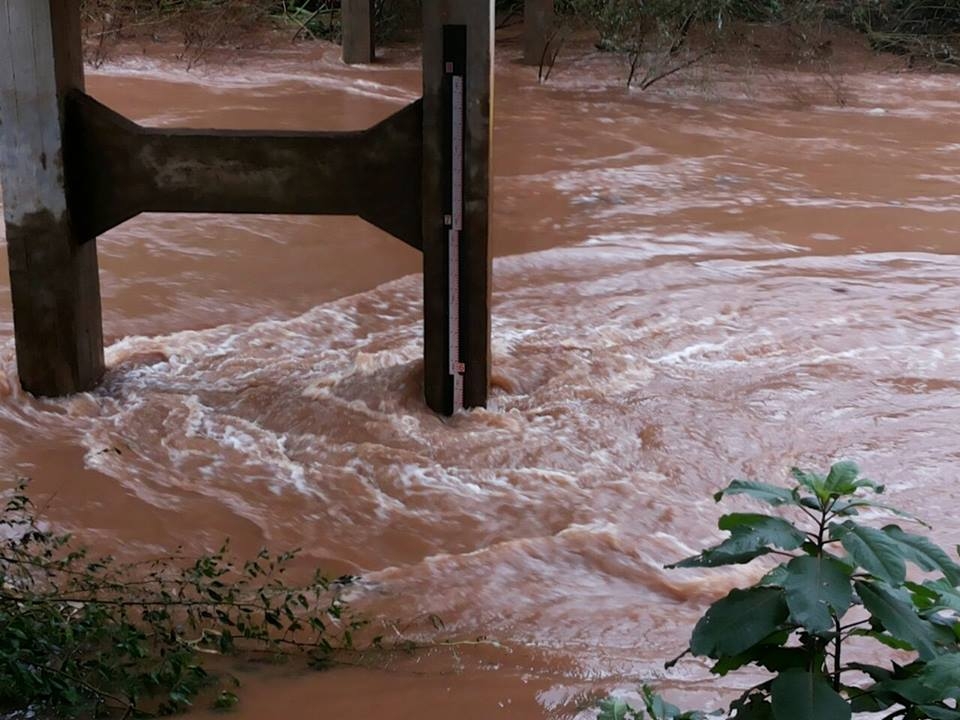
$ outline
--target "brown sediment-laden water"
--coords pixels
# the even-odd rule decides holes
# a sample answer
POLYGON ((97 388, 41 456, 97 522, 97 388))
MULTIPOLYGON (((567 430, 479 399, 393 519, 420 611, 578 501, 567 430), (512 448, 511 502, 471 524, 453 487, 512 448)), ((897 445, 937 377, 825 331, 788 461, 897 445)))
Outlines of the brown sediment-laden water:
MULTIPOLYGON (((237 552, 303 547, 305 562, 363 577, 347 596, 359 610, 418 641, 455 640, 459 644, 318 674, 275 668, 249 673, 236 717, 523 718, 572 717, 604 690, 650 680, 691 705, 717 703, 739 680, 710 681, 696 661, 665 671, 663 661, 679 653, 705 604, 754 573, 669 571, 662 567, 716 539, 713 492, 735 476, 781 480, 790 464, 818 467, 849 457, 886 485, 893 501, 926 518, 945 545, 960 540, 957 426, 960 410, 960 97, 950 77, 861 73, 842 78, 845 107, 818 76, 718 71, 706 82, 688 76, 643 93, 626 91, 608 59, 587 58, 538 86, 535 72, 501 56, 497 66, 494 200, 493 389, 490 407, 443 420, 422 404, 419 255, 356 218, 140 216, 98 240, 109 372, 99 391, 58 401, 32 399, 17 388, 6 272, 0 290, 0 455, 9 488, 16 474, 31 476, 35 493, 51 496, 45 516, 101 549, 134 558, 177 546, 204 552, 230 537, 237 552)), ((370 125, 418 96, 419 60, 413 51, 387 50, 384 63, 368 68, 343 68, 334 49, 312 47, 251 56, 235 66, 194 68, 141 58, 116 61, 88 75, 92 95, 144 124, 234 128, 351 129, 370 125)))

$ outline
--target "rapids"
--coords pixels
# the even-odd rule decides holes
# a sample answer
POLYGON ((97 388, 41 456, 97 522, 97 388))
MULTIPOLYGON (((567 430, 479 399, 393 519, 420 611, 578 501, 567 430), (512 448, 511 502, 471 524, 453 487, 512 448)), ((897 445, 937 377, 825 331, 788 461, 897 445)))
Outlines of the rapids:
MULTIPOLYGON (((474 641, 364 667, 304 675, 277 669, 248 673, 237 718, 573 717, 607 689, 651 680, 688 704, 716 704, 738 680, 704 683, 704 667, 693 662, 665 671, 707 603, 754 572, 665 571, 662 566, 716 539, 713 492, 735 476, 781 480, 790 464, 818 467, 849 457, 888 486, 891 499, 926 518, 943 544, 960 542, 955 440, 960 410, 960 101, 953 77, 860 73, 843 78, 847 106, 838 107, 820 77, 723 71, 627 93, 609 60, 590 56, 541 85, 506 52, 497 61, 494 224, 493 392, 490 407, 444 421, 420 402, 420 260, 414 251, 354 218, 142 216, 98 240, 109 374, 99 391, 59 401, 32 399, 17 388, 6 272, 0 272, 0 489, 26 474, 47 502, 46 516, 101 549, 134 558, 182 544, 189 551, 211 550, 229 535, 239 553, 303 546, 306 562, 363 576, 348 598, 362 611, 417 638, 474 641)), ((249 55, 239 65, 185 70, 175 62, 132 57, 88 73, 89 91, 141 123, 200 127, 345 129, 368 126, 417 96, 420 61, 411 50, 387 50, 384 62, 370 68, 343 68, 330 47, 312 47, 249 55)))

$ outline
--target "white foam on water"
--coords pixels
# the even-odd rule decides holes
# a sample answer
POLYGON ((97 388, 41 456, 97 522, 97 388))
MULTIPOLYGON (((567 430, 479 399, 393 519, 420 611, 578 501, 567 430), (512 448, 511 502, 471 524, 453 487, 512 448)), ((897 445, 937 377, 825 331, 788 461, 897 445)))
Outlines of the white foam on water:
MULTIPOLYGON (((747 567, 713 575, 661 567, 718 538, 712 492, 737 475, 779 481, 790 464, 820 467, 839 457, 852 457, 938 528, 941 539, 960 539, 952 446, 960 404, 960 261, 950 253, 887 251, 874 236, 858 254, 843 246, 874 211, 892 211, 949 248, 934 218, 957 207, 957 196, 917 190, 900 199, 880 181, 819 190, 812 179, 825 153, 861 152, 865 163, 879 127, 903 121, 895 92, 883 117, 819 110, 778 121, 725 107, 728 124, 768 123, 763 132, 676 123, 699 142, 689 152, 653 141, 654 124, 622 121, 623 140, 586 159, 573 153, 499 179, 504 202, 537 203, 525 186, 552 193, 547 220, 573 245, 497 259, 494 266, 493 385, 490 406, 444 419, 426 410, 422 400, 421 278, 413 275, 300 312, 197 329, 114 339, 107 350, 108 376, 102 388, 64 401, 33 400, 16 386, 12 340, 0 344, 0 425, 11 436, 80 446, 87 465, 147 505, 166 511, 205 499, 261 531, 267 542, 304 546, 312 558, 343 560, 366 577, 350 599, 375 612, 437 613, 454 633, 509 638, 576 657, 585 677, 604 678, 622 671, 643 674, 677 652, 706 601, 756 578, 747 567), (854 117, 874 129, 859 136, 845 123, 803 168, 791 166, 793 155, 810 150, 809 138, 780 138, 770 127, 854 117), (836 244, 829 255, 809 254, 807 239, 836 244), (744 141, 739 155, 719 141, 744 141), (764 143, 760 156, 745 151, 764 143)), ((620 118, 636 97, 587 88, 592 79, 560 74, 545 92, 598 98, 589 112, 620 118)), ((202 216, 184 240, 185 268, 208 253, 205 236, 219 220, 202 216)), ((592 136, 566 116, 537 152, 551 153, 572 135, 581 150, 592 136)), ((232 229, 276 246, 284 243, 282 230, 234 218, 232 229)), ((259 77, 200 80, 253 89, 291 77, 283 68, 259 77)), ((148 228, 127 237, 159 256, 177 251, 171 238, 152 238, 148 228)), ((337 91, 380 96, 376 80, 349 90, 343 80, 337 91)), ((703 112, 704 102, 669 105, 660 97, 657 109, 703 112)), ((130 246, 103 244, 104 256, 121 261, 130 246)), ((167 67, 106 70, 171 75, 167 67)), ((952 183, 949 169, 920 181, 952 183)), ((165 282, 207 282, 156 272, 165 282)), ((942 82, 920 85, 926 93, 943 91, 942 82)), ((204 308, 193 308, 198 326, 207 321, 204 308)), ((906 80, 889 85, 906 94, 906 80)))
MULTIPOLYGON (((202 64, 189 67, 187 62, 176 66, 170 62, 147 57, 117 59, 90 70, 91 74, 102 76, 160 80, 166 82, 178 82, 191 85, 203 85, 213 92, 228 93, 238 90, 249 92, 259 89, 272 91, 278 86, 300 86, 311 89, 332 90, 373 100, 399 103, 412 101, 419 97, 417 93, 400 88, 390 82, 379 82, 370 78, 368 74, 382 68, 376 65, 364 66, 362 74, 349 72, 349 68, 330 58, 320 59, 305 67, 301 57, 286 69, 277 59, 276 53, 271 53, 269 67, 258 66, 248 60, 239 68, 226 68, 222 66, 210 67, 202 64)), ((407 71, 417 71, 418 65, 411 62, 406 67, 407 71)), ((405 68, 395 65, 384 69, 394 72, 405 68)))

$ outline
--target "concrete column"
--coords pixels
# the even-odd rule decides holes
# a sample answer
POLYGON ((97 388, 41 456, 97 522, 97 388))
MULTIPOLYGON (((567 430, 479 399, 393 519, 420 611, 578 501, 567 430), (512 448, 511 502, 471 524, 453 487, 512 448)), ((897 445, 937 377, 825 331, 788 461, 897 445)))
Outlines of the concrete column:
POLYGON ((461 409, 486 405, 490 373, 490 287, 491 265, 488 242, 490 218, 490 169, 492 120, 494 0, 425 0, 423 47, 423 213, 425 394, 428 405, 438 413, 449 414, 461 409))
POLYGON ((550 41, 554 29, 555 17, 554 0, 525 0, 524 11, 524 63, 530 65, 540 65, 544 57, 544 53, 550 41))
POLYGON ((84 88, 78 2, 74 0, 5 0, 0 15, 0 182, 2 186, 13 305, 18 371, 23 388, 37 395, 60 396, 93 388, 102 376, 104 368, 100 295, 95 241, 81 243, 73 229, 67 203, 63 157, 63 99, 70 90, 84 88))
POLYGON ((342 60, 348 64, 362 64, 375 62, 374 23, 374 0, 341 0, 342 49, 342 60))

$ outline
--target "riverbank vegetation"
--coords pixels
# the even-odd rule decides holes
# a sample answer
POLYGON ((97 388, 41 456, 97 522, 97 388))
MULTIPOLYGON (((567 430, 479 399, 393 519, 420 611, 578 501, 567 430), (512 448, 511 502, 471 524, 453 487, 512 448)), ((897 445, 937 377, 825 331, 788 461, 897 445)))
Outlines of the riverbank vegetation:
MULTIPOLYGON (((688 649, 666 666, 670 668, 688 654, 706 659, 717 677, 746 668, 759 680, 731 703, 727 716, 742 720, 849 720, 854 714, 867 713, 884 720, 960 720, 960 565, 925 536, 905 531, 900 524, 919 521, 874 499, 884 488, 861 476, 854 463, 836 463, 826 475, 793 469, 793 487, 738 480, 716 494, 716 499, 743 494, 778 511, 774 514, 752 512, 724 514, 718 527, 730 535, 725 540, 669 568, 712 568, 774 558, 780 560, 752 587, 733 590, 710 606, 693 630, 688 649)), ((611 698, 602 705, 601 720, 704 720, 704 712, 682 712, 645 688, 639 704, 611 698)))
MULTIPOLYGON (((694 44, 695 54, 710 54, 719 42, 743 43, 745 25, 782 29, 796 47, 798 57, 828 53, 830 29, 843 29, 861 34, 875 51, 901 54, 912 64, 933 67, 960 67, 960 3, 934 0, 644 0, 557 0, 557 38, 572 30, 594 32, 598 49, 630 55, 635 76, 644 55, 667 53, 674 56, 694 44)), ((196 62, 210 47, 254 45, 266 27, 287 32, 292 39, 340 39, 340 0, 81 0, 87 39, 93 59, 103 59, 116 43, 136 38, 177 39, 183 43, 185 59, 196 62)), ((419 23, 420 0, 376 0, 374 6, 380 40, 412 36, 419 23)), ((498 23, 505 26, 522 18, 523 0, 497 0, 498 23)))
POLYGON ((95 557, 69 535, 49 530, 20 484, 0 515, 0 712, 27 711, 30 717, 135 717, 180 712, 202 697, 224 710, 236 703, 235 682, 223 659, 233 656, 276 660, 299 654, 313 667, 324 667, 338 650, 351 647, 353 633, 363 625, 339 598, 340 590, 354 580, 348 576, 332 581, 318 573, 304 583, 291 583, 286 576, 296 552, 274 554, 264 551, 246 562, 232 558, 226 545, 216 552, 192 559, 179 552, 135 563, 121 563, 110 557, 95 557))
MULTIPOLYGON (((636 698, 610 697, 599 708, 599 720, 704 720, 715 715, 747 720, 848 720, 864 712, 888 720, 960 720, 960 564, 926 536, 903 529, 920 521, 876 499, 883 487, 861 476, 855 464, 841 461, 824 474, 794 469, 792 487, 742 480, 732 482, 714 497, 746 496, 774 512, 735 512, 722 515, 717 525, 729 537, 670 568, 700 569, 767 561, 766 573, 752 586, 734 589, 711 605, 693 629, 688 647, 668 668, 690 656, 703 657, 714 676, 744 670, 754 682, 730 703, 727 713, 683 712, 645 685, 636 698)), ((314 667, 323 669, 353 648, 353 636, 366 623, 351 614, 339 594, 354 578, 327 579, 319 573, 300 585, 284 577, 296 553, 261 553, 244 563, 231 557, 227 547, 192 560, 179 553, 128 564, 93 555, 70 536, 49 530, 20 484, 0 515, 0 714, 21 710, 35 717, 138 717, 179 712, 200 701, 226 710, 239 701, 228 658, 259 658, 274 662, 298 655, 314 667)))

